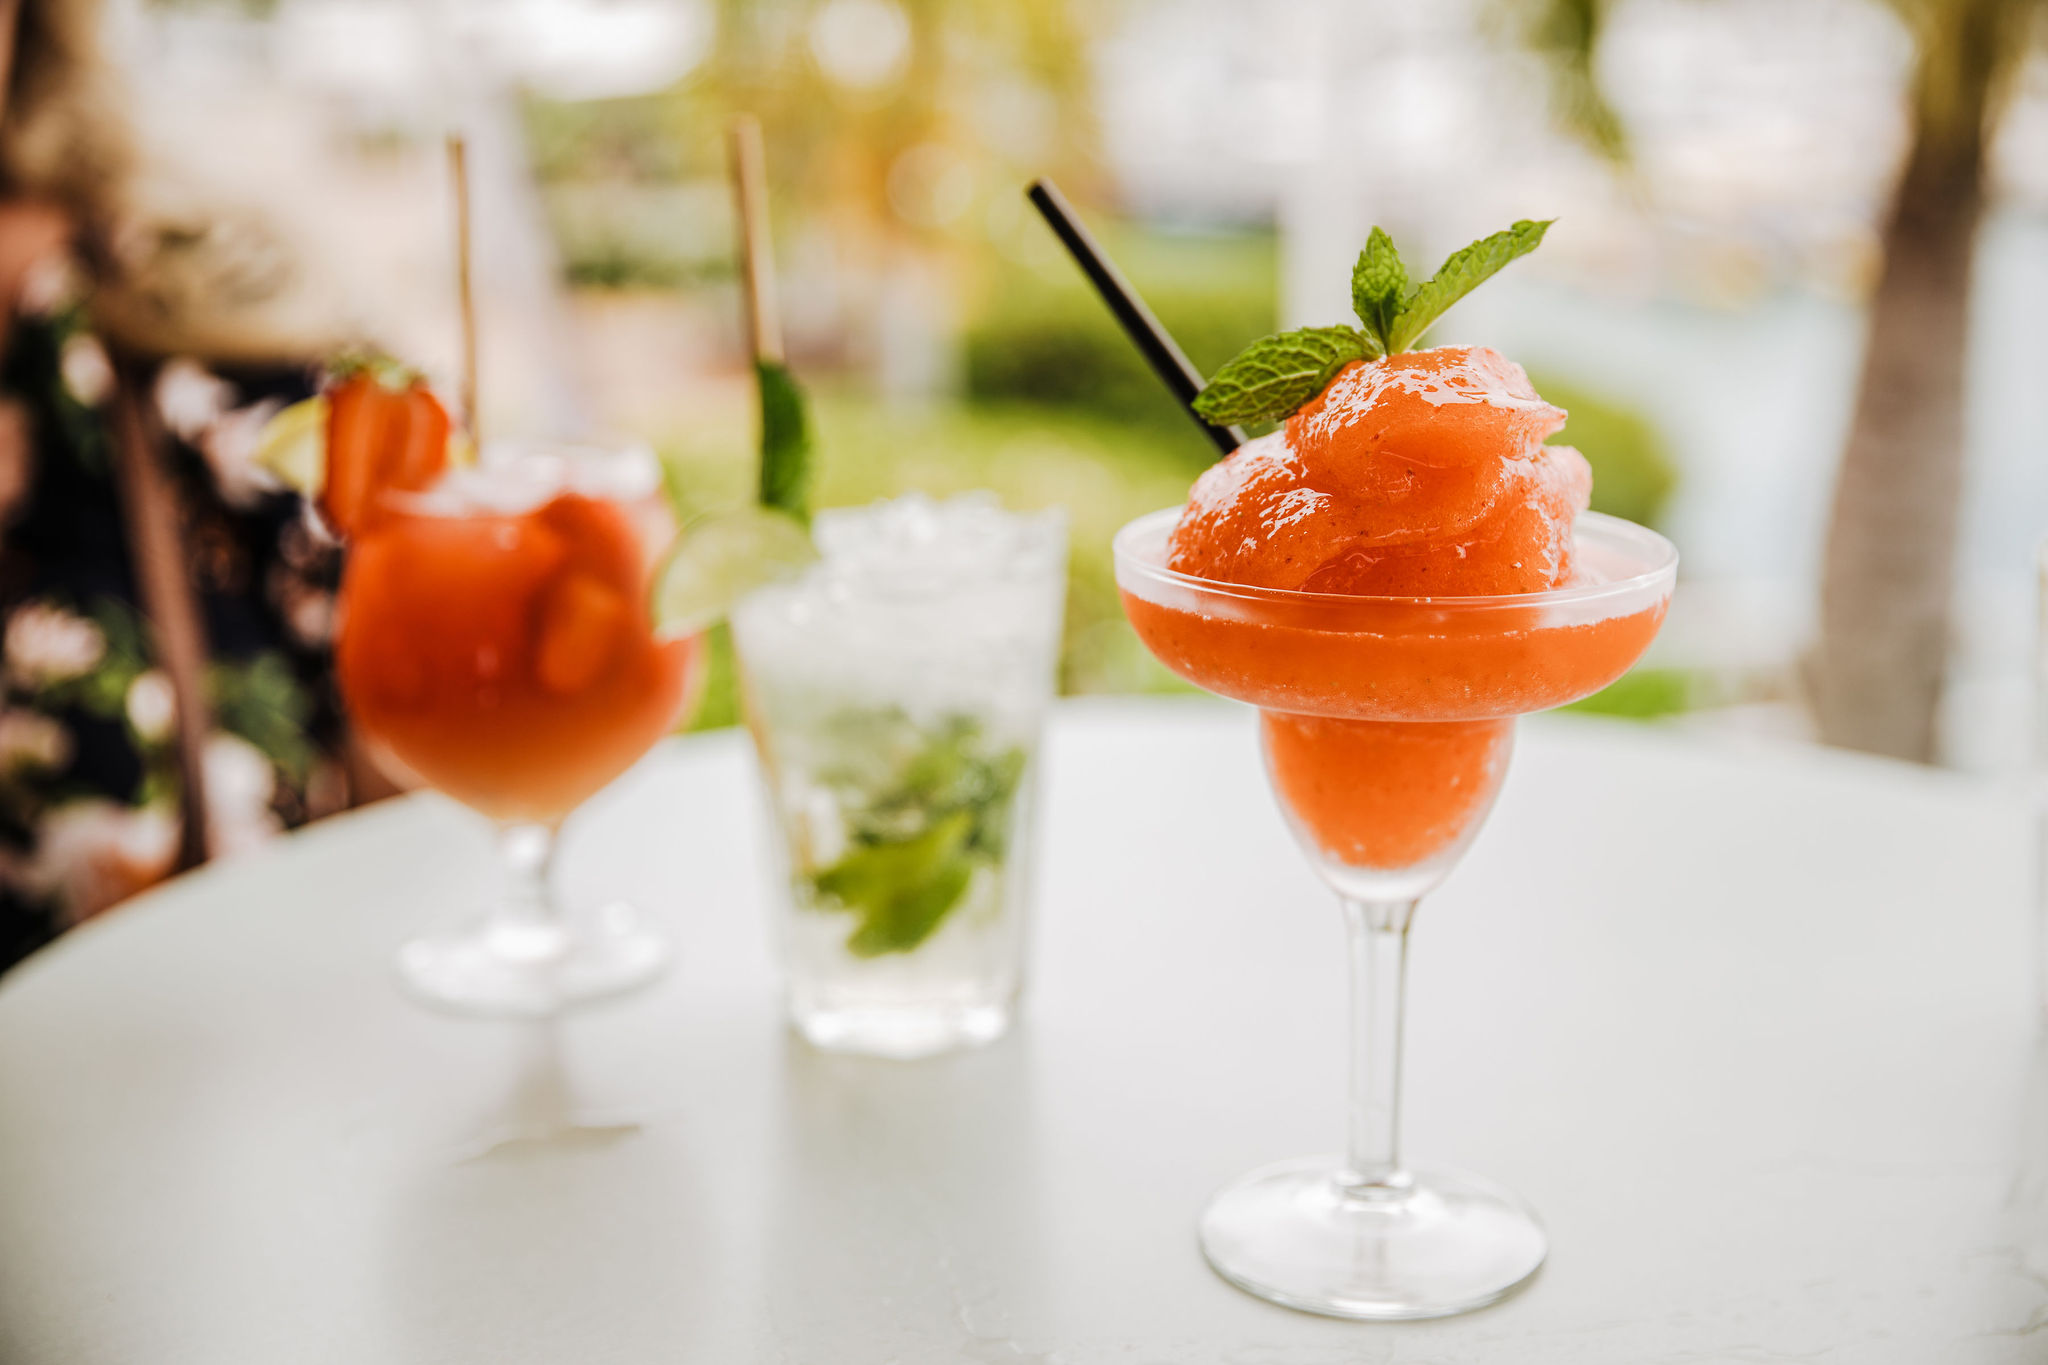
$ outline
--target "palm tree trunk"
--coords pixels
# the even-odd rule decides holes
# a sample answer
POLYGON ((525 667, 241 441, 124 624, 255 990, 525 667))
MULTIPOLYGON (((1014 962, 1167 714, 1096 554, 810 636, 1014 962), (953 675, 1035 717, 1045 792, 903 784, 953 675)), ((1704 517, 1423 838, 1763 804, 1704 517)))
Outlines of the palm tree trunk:
POLYGON ((1959 506, 1963 479, 1963 404, 1969 279, 1982 202, 1987 113, 2003 70, 2011 64, 2022 0, 1955 0, 1930 8, 1913 99, 1913 141, 1884 235, 1884 263, 1872 303, 1859 394, 1835 492, 1823 570, 1820 637, 1806 679, 1823 739, 1830 743, 1926 763, 1937 755, 1936 721, 1949 636, 1959 506))

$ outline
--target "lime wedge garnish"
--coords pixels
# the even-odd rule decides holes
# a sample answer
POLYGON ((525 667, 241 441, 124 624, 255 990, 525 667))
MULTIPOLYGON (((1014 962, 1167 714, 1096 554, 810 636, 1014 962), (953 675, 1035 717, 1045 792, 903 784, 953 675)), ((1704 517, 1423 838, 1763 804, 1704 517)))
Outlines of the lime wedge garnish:
POLYGON ((281 409, 268 420, 260 432, 254 461, 289 487, 309 498, 318 496, 324 483, 329 405, 326 397, 318 395, 281 409))
POLYGON ((756 589, 794 576, 819 557, 807 531, 792 515, 757 505, 701 518, 687 527, 656 580, 652 606, 656 630, 666 636, 682 636, 702 631, 722 619, 741 598, 756 589))

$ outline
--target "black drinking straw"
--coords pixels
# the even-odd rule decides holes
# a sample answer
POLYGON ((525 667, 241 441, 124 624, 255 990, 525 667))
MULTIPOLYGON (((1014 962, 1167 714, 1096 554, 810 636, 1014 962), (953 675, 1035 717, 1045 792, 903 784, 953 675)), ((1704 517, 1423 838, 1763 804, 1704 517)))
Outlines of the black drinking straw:
POLYGON ((1026 194, 1094 286, 1128 336, 1156 374, 1223 455, 1228 454, 1244 443, 1246 436, 1238 427, 1211 425, 1193 410, 1193 401, 1206 385, 1201 375, 1072 212, 1071 206, 1051 183, 1042 179, 1031 182, 1026 194))

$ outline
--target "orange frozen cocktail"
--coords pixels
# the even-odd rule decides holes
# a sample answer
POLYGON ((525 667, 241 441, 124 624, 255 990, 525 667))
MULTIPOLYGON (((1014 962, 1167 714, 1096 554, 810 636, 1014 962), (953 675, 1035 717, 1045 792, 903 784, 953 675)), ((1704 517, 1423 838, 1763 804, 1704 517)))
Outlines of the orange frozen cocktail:
POLYGON ((1345 905, 1353 983, 1351 1136, 1344 1156, 1306 1158, 1258 1170, 1218 1193, 1201 1216, 1201 1244, 1211 1264, 1232 1283, 1281 1304, 1351 1318, 1419 1318, 1461 1312, 1495 1300, 1529 1279, 1547 1254, 1542 1225, 1514 1195, 1474 1175, 1408 1168, 1399 1149, 1400 1047, 1408 933, 1418 901, 1444 879, 1487 816, 1507 769, 1517 716, 1573 702, 1613 682, 1642 655, 1664 618, 1675 575, 1676 551, 1655 532, 1588 511, 1591 471, 1577 450, 1547 444, 1567 415, 1540 397, 1521 368, 1485 347, 1410 348, 1434 318, 1476 284, 1540 242, 1546 224, 1524 222, 1455 253, 1431 279, 1413 284, 1387 236, 1376 228, 1352 275, 1359 325, 1304 329, 1259 341, 1216 374, 1191 406, 1230 445, 1229 423, 1280 423, 1270 434, 1240 445, 1196 482, 1187 504, 1132 521, 1116 538, 1116 572, 1126 614, 1153 655, 1196 686, 1258 706, 1269 779, 1299 843, 1345 905))
POLYGON ((370 740, 432 786, 499 820, 553 822, 629 768, 684 713, 701 673, 701 637, 657 640, 645 606, 657 544, 649 510, 573 491, 536 488, 533 506, 510 506, 469 489, 470 472, 459 471, 427 494, 393 497, 353 543, 344 585, 337 669, 352 715, 370 740))
POLYGON ((1566 416, 1537 396, 1520 367, 1483 348, 1446 347, 1351 364, 1280 429, 1241 448, 1203 475, 1161 544, 1130 546, 1156 572, 1123 574, 1124 609, 1149 649, 1174 671, 1205 689, 1258 705, 1273 784, 1300 831, 1338 863, 1385 868, 1409 867, 1454 847, 1487 810, 1505 767, 1514 716, 1571 702, 1612 682, 1638 658, 1662 622, 1666 597, 1614 607, 1611 586, 1638 566, 1609 536, 1575 549, 1575 526, 1590 494, 1590 471, 1576 450, 1542 444, 1566 416))

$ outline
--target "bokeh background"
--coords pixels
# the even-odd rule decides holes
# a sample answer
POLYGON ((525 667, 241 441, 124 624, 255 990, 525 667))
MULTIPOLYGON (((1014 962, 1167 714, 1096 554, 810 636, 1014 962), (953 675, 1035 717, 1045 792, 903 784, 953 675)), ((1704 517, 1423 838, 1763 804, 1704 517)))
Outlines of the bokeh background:
MULTIPOLYGON (((1995 775, 2028 766, 2040 604, 2035 551, 2048 524, 2048 97, 2040 5, 2007 0, 627 0, 19 0, 1 136, 0 280, 13 312, 0 382, 0 603, 9 613, 0 744, 0 879, 13 917, 0 962, 175 867, 179 757, 141 564, 117 505, 119 425, 131 407, 176 450, 181 532, 194 549, 216 732, 201 746, 218 853, 376 793, 351 750, 324 671, 336 566, 250 464, 259 425, 340 345, 369 340, 422 366, 452 394, 458 347, 445 133, 463 130, 475 165, 484 425, 493 432, 631 436, 658 449, 686 508, 712 509, 746 497, 754 460, 754 396, 742 338, 723 127, 738 110, 762 119, 790 357, 816 404, 823 505, 976 488, 1070 512, 1074 557, 1062 685, 1072 693, 1171 689, 1120 619, 1107 554, 1116 525, 1179 498, 1213 453, 1138 361, 1021 195, 1032 176, 1057 180, 1205 371, 1266 331, 1345 315, 1350 258, 1376 223, 1420 266, 1520 216, 1558 219, 1543 248, 1453 311, 1431 338, 1490 344, 1525 364, 1596 468, 1595 506, 1663 528, 1685 553, 1681 592, 1652 658, 1588 709, 1756 741, 1829 741, 1995 775)), ((734 723, 728 660, 696 724, 734 723)))

